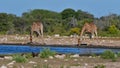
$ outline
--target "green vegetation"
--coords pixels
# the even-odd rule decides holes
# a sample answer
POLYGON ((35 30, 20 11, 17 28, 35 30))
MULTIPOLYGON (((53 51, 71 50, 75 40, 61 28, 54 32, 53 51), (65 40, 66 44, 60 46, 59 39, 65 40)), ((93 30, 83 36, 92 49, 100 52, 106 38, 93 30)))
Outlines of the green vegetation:
POLYGON ((33 58, 32 54, 30 53, 28 53, 24 55, 27 59, 32 58, 33 58))
POLYGON ((114 52, 111 51, 111 50, 108 50, 104 51, 101 55, 102 58, 107 59, 115 58, 115 56, 114 52))
POLYGON ((61 64, 60 68, 64 68, 63 64, 62 66, 61 64))
POLYGON ((109 33, 114 34, 115 34, 119 33, 119 29, 116 29, 118 28, 114 25, 111 25, 108 29, 109 33))
POLYGON ((44 68, 51 68, 48 64, 44 64, 43 67, 44 68))
POLYGON ((98 65, 93 68, 105 68, 105 66, 103 65, 98 65))
POLYGON ((17 55, 13 55, 13 60, 19 63, 24 63, 28 61, 28 59, 24 56, 19 55, 21 54, 15 54, 17 55))
POLYGON ((62 11, 58 13, 58 12, 51 11, 49 10, 37 9, 31 10, 27 12, 25 12, 19 17, 13 14, 1 13, 0 14, 0 34, 29 34, 30 32, 30 26, 32 25, 33 21, 41 21, 43 23, 44 27, 44 34, 49 35, 57 34, 64 35, 70 35, 75 33, 79 35, 80 31, 80 30, 85 22, 91 22, 93 21, 97 26, 99 31, 98 32, 99 35, 102 36, 111 36, 109 37, 117 36, 115 37, 119 36, 120 38, 120 15, 113 14, 107 15, 109 16, 104 16, 99 18, 95 18, 94 15, 91 14, 87 12, 80 10, 80 9, 75 11, 75 10, 71 8, 67 8, 62 11))
POLYGON ((76 27, 75 28, 71 28, 70 31, 70 35, 76 34, 79 35, 80 33, 80 28, 76 27))
POLYGON ((40 65, 37 65, 33 66, 33 68, 41 68, 41 66, 40 65))
POLYGON ((93 57, 97 57, 97 55, 93 53, 90 55, 93 57))
POLYGON ((118 51, 117 56, 120 57, 120 52, 119 53, 118 51))
POLYGON ((117 54, 116 54, 110 50, 108 50, 104 51, 101 55, 101 58, 106 59, 112 59, 112 60, 114 63, 117 59, 117 54))
POLYGON ((48 58, 49 56, 53 56, 57 53, 53 51, 52 50, 51 52, 49 48, 45 48, 42 52, 41 51, 39 56, 42 58, 48 58))

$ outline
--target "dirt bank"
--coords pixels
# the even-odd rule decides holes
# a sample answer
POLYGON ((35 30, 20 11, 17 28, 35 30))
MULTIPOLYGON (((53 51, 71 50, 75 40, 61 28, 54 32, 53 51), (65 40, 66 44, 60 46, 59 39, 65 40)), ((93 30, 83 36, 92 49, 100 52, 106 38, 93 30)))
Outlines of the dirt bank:
MULTIPOLYGON (((66 36, 58 37, 50 36, 46 36, 48 37, 44 37, 44 39, 43 39, 39 37, 37 38, 38 37, 33 37, 33 43, 41 44, 45 43, 47 45, 77 45, 78 43, 78 38, 80 37, 72 37, 66 36)), ((120 38, 118 37, 114 37, 110 38, 106 37, 98 37, 100 38, 90 39, 86 38, 81 41, 80 43, 83 44, 91 45, 104 46, 118 46, 119 48, 120 44, 120 38)), ((26 43, 30 42, 30 38, 29 35, 23 35, 25 36, 21 35, 22 36, 18 35, 6 35, 8 36, 4 35, 1 35, 0 37, 0 41, 1 45, 3 43, 9 43, 7 44, 11 43, 15 44, 13 43, 18 44, 16 43, 21 44, 28 44, 26 43)))

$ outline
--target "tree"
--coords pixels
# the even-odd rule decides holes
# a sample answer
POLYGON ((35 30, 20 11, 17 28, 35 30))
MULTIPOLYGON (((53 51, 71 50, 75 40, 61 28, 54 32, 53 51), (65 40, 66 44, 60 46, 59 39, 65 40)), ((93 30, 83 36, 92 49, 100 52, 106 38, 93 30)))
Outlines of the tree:
POLYGON ((14 24, 15 32, 21 34, 23 34, 28 31, 25 30, 28 30, 26 29, 30 27, 29 26, 27 22, 22 18, 21 17, 17 17, 13 23, 14 24))
POLYGON ((77 19, 74 18, 76 17, 72 17, 70 22, 69 23, 70 27, 75 27, 79 24, 77 24, 77 19))
POLYGON ((16 16, 12 14, 2 13, 0 13, 0 30, 2 33, 6 33, 7 31, 14 30, 14 27, 13 22, 16 16))
POLYGON ((91 14, 87 12, 81 11, 83 10, 79 10, 76 12, 76 16, 77 20, 90 19, 94 19, 94 16, 91 14))
POLYGON ((75 16, 75 10, 71 9, 72 8, 68 8, 66 9, 61 12, 62 18, 63 19, 65 19, 75 16))

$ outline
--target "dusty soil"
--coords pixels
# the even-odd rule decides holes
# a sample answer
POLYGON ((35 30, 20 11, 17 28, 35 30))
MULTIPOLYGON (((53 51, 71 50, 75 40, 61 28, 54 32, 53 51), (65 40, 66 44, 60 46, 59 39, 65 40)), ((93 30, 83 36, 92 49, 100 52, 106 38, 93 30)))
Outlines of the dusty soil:
POLYGON ((37 57, 35 58, 31 58, 27 61, 29 62, 23 63, 17 63, 11 60, 5 59, 0 59, 1 63, 0 61, 0 67, 5 66, 8 68, 93 68, 98 65, 102 65, 106 67, 104 68, 120 68, 120 58, 118 58, 116 62, 112 62, 111 60, 102 59, 99 57, 94 57, 88 56, 90 57, 86 56, 79 56, 81 57, 71 58, 67 58, 67 57, 63 59, 55 58, 52 59, 50 58, 45 59, 37 57))
MULTIPOLYGON (((60 37, 62 36, 58 37, 52 36, 45 36, 44 38, 38 37, 34 37, 34 35, 32 39, 33 43, 40 44, 44 44, 45 43, 47 45, 74 45, 78 44, 78 38, 80 37, 74 37, 64 36, 60 37)), ((120 44, 120 37, 100 37, 98 38, 91 39, 87 38, 84 38, 81 42, 80 40, 80 44, 94 45, 105 46, 118 46, 119 48, 120 44)), ((15 43, 26 44, 29 42, 30 42, 30 36, 28 35, 1 35, 0 37, 0 41, 1 45, 3 43, 9 43, 7 44, 11 43, 15 43)))

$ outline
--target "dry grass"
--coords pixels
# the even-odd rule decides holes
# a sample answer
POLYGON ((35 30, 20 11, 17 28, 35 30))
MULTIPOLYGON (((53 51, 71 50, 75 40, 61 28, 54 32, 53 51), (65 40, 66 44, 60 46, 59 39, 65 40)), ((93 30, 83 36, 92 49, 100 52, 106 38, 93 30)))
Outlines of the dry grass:
POLYGON ((29 61, 25 63, 18 63, 14 62, 16 63, 9 65, 7 65, 13 61, 9 60, 0 60, 1 62, 0 61, 0 66, 5 65, 9 67, 7 68, 11 68, 8 66, 13 66, 13 68, 17 68, 23 66, 25 68, 41 68, 45 66, 48 66, 48 68, 59 68, 64 67, 79 68, 84 68, 82 67, 90 68, 94 68, 94 66, 99 65, 105 65, 106 67, 107 68, 116 68, 120 66, 119 63, 120 63, 120 59, 117 60, 117 62, 111 62, 111 60, 108 60, 102 59, 98 57, 94 58, 96 57, 81 56, 77 58, 67 58, 63 59, 53 58, 54 59, 46 58, 47 59, 40 58, 36 57, 38 58, 33 58, 29 59, 29 61), (34 62, 36 63, 30 63, 31 61, 34 62), (48 61, 45 61, 46 60, 48 61))

